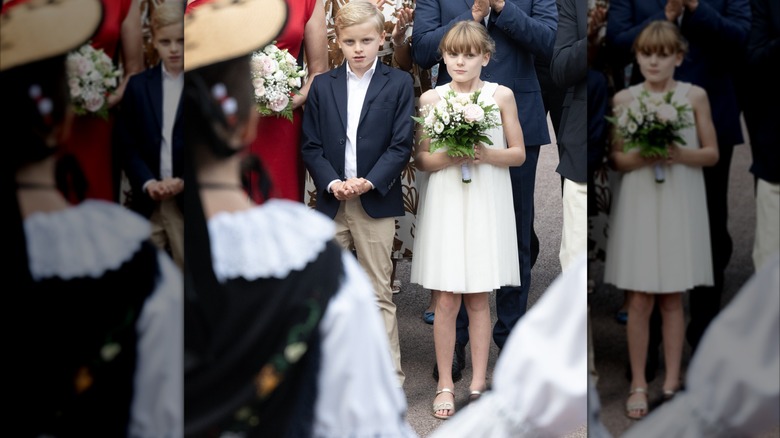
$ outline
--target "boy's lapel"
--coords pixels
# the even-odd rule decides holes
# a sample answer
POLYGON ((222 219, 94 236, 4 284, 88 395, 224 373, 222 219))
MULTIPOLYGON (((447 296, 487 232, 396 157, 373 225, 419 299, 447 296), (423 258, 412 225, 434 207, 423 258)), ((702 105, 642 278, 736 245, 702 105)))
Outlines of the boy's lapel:
POLYGON ((346 66, 346 60, 342 65, 342 66, 333 71, 332 76, 334 79, 332 82, 332 89, 337 111, 340 117, 342 124, 342 128, 346 134, 347 118, 347 89, 346 66))
POLYGON ((147 90, 147 94, 150 100, 153 114, 158 125, 158 130, 162 130, 162 100, 163 96, 162 73, 162 67, 160 63, 149 72, 150 77, 146 84, 147 90))
POLYGON ((358 125, 359 127, 365 117, 372 102, 376 99, 383 88, 389 80, 387 74, 390 67, 386 67, 381 61, 377 61, 375 71, 373 77, 372 77, 367 91, 359 119, 358 125))

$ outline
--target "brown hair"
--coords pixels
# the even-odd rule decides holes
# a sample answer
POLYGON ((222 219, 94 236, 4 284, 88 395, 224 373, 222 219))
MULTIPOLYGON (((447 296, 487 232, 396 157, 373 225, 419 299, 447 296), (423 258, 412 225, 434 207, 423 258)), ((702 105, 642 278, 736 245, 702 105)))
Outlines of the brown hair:
POLYGON ((442 39, 439 46, 439 51, 442 55, 447 52, 460 53, 467 53, 476 50, 481 54, 487 53, 491 55, 495 54, 495 43, 488 34, 486 28, 480 24, 471 20, 458 22, 449 29, 442 39))
POLYGON ((688 48, 688 44, 677 26, 670 22, 665 20, 657 20, 649 23, 640 33, 635 40, 632 48, 635 53, 651 54, 656 53, 667 55, 671 55, 679 53, 687 54, 688 48))

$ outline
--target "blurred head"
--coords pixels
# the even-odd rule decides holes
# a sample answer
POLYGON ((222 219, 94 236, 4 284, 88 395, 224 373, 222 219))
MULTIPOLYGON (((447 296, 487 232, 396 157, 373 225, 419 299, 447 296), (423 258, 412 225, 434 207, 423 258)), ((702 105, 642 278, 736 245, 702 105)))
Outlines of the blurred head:
POLYGON ((13 169, 49 157, 62 142, 68 131, 69 98, 65 62, 67 53, 83 44, 94 34, 102 19, 102 7, 99 0, 72 0, 67 2, 30 1, 7 4, 0 19, 0 93, 3 97, 0 103, 3 109, 2 125, 6 143, 15 146, 7 149, 6 157, 13 169))
POLYGON ((185 49, 185 82, 182 105, 187 112, 186 144, 206 147, 206 151, 213 157, 225 157, 233 155, 249 143, 253 137, 256 124, 252 122, 257 115, 253 98, 254 93, 251 80, 250 59, 252 52, 261 48, 272 40, 284 27, 286 15, 286 6, 283 0, 218 0, 199 5, 184 17, 185 49))
POLYGON ((174 74, 182 73, 183 67, 184 35, 183 17, 184 15, 184 8, 181 2, 177 1, 166 1, 155 8, 151 19, 152 37, 152 42, 159 55, 161 60, 167 71, 174 74))
POLYGON ((362 0, 353 0, 339 9, 335 19, 335 25, 338 43, 351 70, 360 76, 372 67, 379 51, 384 43, 385 37, 384 25, 385 21, 384 16, 374 3, 362 0))

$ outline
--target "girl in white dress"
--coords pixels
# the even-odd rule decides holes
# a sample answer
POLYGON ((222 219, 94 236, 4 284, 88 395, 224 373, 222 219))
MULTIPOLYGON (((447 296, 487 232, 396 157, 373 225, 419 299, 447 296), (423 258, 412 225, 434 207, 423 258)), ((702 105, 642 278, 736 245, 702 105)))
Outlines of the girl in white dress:
POLYGON ((417 229, 411 271, 411 282, 442 292, 436 306, 434 325, 434 341, 439 374, 437 393, 433 406, 434 417, 446 419, 455 414, 452 371, 452 353, 455 342, 456 317, 463 299, 468 312, 473 372, 470 388, 472 398, 478 397, 485 388, 491 326, 488 293, 504 285, 520 285, 520 278, 509 166, 520 166, 525 160, 525 148, 513 93, 509 88, 480 80, 480 74, 496 48, 484 27, 474 21, 462 21, 453 26, 442 39, 439 47, 452 80, 450 84, 440 86, 423 94, 420 99, 420 106, 435 105, 450 89, 463 95, 482 90, 478 99, 485 104, 494 104, 499 108, 503 125, 487 133, 494 145, 476 144, 474 159, 449 157, 444 148, 430 153, 430 139, 421 140, 422 130, 418 131, 418 144, 415 157, 417 168, 421 171, 417 229), (472 183, 462 183, 461 164, 468 162, 471 170, 472 183))
POLYGON ((671 91, 675 102, 687 104, 693 109, 695 125, 679 132, 686 144, 670 144, 668 159, 642 158, 637 149, 623 152, 623 140, 617 136, 611 155, 614 167, 623 174, 613 207, 604 278, 605 282, 630 291, 627 335, 632 377, 630 393, 626 405, 626 415, 633 419, 642 418, 648 411, 645 366, 648 344, 649 318, 657 298, 663 321, 663 339, 666 376, 663 384, 664 398, 671 398, 680 387, 680 368, 684 335, 683 292, 698 285, 711 285, 713 281, 706 201, 702 167, 714 165, 718 159, 717 143, 706 92, 700 87, 674 80, 675 67, 681 64, 687 45, 677 27, 668 22, 658 21, 649 24, 639 35, 634 44, 637 60, 645 81, 617 93, 614 98, 614 107, 626 107, 644 90, 659 97, 671 91), (665 172, 665 181, 657 184, 653 175, 655 164, 662 164, 665 172))

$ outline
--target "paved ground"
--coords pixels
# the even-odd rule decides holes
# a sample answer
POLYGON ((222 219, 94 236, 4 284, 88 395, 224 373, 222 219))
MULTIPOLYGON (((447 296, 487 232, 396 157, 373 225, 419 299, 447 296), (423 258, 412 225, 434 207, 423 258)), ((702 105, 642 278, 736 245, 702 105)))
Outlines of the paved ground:
MULTIPOLYGON (((622 434, 635 423, 624 415, 624 405, 629 385, 628 380, 624 377, 628 354, 625 335, 625 326, 617 323, 613 316, 622 304, 623 293, 610 286, 605 286, 599 283, 595 292, 591 298, 591 328, 594 340, 596 367, 600 377, 597 386, 602 405, 602 420, 609 431, 616 437, 622 434)), ((755 204, 753 188, 753 176, 748 171, 752 159, 748 144, 736 147, 732 161, 729 191, 729 230, 734 242, 734 251, 727 269, 723 305, 727 304, 738 290, 754 272, 751 255, 755 223, 755 204)), ((660 396, 663 379, 662 370, 659 370, 658 377, 650 385, 650 401, 660 396)), ((687 366, 690 359, 690 350, 686 343, 683 361, 683 369, 687 366)), ((780 437, 780 428, 776 428, 763 436, 780 437)), ((595 266, 596 278, 599 279, 603 266, 595 266)))
MULTIPOLYGON (((426 437, 443 422, 434 418, 430 412, 436 386, 431 374, 435 359, 432 326, 424 323, 420 317, 428 304, 429 292, 418 285, 409 284, 410 262, 404 261, 398 263, 397 276, 402 282, 402 292, 394 296, 398 309, 399 330, 402 353, 402 366, 406 375, 405 391, 408 404, 408 420, 420 437, 426 437)), ((529 306, 533 304, 560 272, 558 253, 560 242, 561 223, 560 176, 554 172, 559 160, 555 145, 542 146, 537 171, 537 179, 535 193, 536 229, 541 241, 539 257, 533 270, 529 306)), ((470 365, 464 371, 464 378, 456 384, 456 407, 465 405, 471 374, 470 365)), ((497 357, 497 347, 492 343, 488 369, 489 379, 497 357)), ((585 438, 586 430, 584 425, 571 435, 585 438)), ((495 301, 491 300, 492 317, 495 322, 495 301)), ((467 364, 470 364, 470 353, 466 348, 467 364)))

